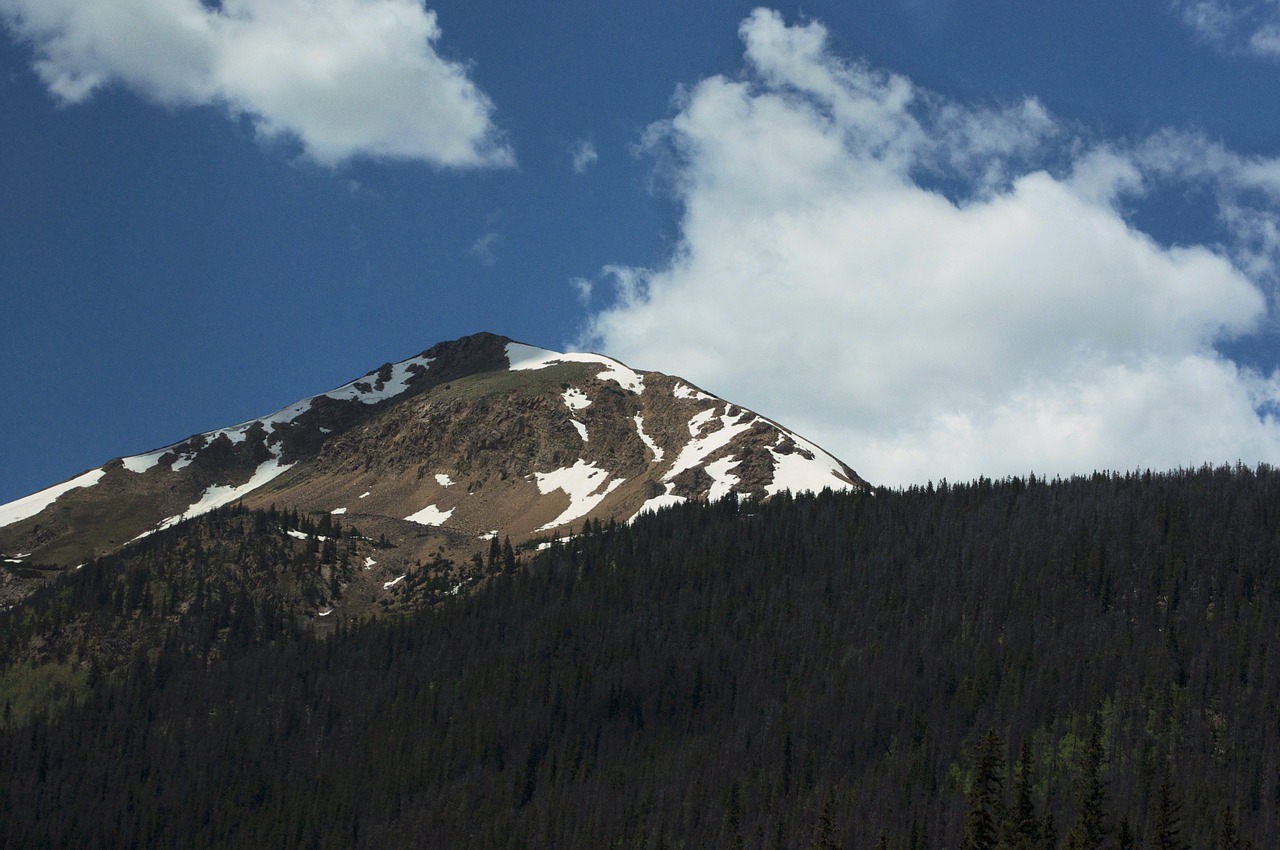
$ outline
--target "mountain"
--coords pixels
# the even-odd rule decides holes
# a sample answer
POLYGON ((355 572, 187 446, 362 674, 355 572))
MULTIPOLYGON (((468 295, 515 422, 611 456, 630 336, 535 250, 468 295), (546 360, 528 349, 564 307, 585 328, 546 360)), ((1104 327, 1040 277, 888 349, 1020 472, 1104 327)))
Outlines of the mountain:
POLYGON ((0 508, 0 556, 10 567, 71 567, 228 503, 341 517, 344 524, 387 544, 377 574, 394 578, 437 556, 464 559, 507 537, 517 546, 535 538, 563 536, 590 520, 626 522, 647 510, 688 500, 713 501, 732 494, 760 499, 785 491, 866 490, 869 485, 844 463, 778 424, 672 376, 636 370, 602 355, 547 351, 486 332, 439 344, 400 363, 388 363, 356 380, 253 420, 200 434, 143 454, 118 459, 0 508))

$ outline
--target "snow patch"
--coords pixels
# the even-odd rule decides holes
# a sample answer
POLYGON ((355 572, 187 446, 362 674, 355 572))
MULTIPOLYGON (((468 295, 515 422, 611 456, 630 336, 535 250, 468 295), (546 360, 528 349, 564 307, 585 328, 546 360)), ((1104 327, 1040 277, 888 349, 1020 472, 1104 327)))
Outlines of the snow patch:
POLYGON ((366 557, 364 565, 364 569, 370 569, 378 563, 371 557, 366 557))
POLYGON ((570 422, 578 432, 583 442, 588 442, 588 434, 586 426, 582 423, 575 419, 571 419, 570 422))
MULTIPOLYGON (((428 368, 433 358, 418 356, 391 365, 389 378, 379 386, 378 376, 376 371, 325 393, 304 399, 265 416, 202 434, 205 447, 223 435, 233 444, 244 442, 249 432, 259 424, 270 435, 278 426, 291 423, 311 408, 317 399, 326 398, 341 401, 355 400, 370 405, 401 394, 407 390, 409 380, 424 368, 428 368)), ((184 440, 152 452, 123 459, 125 468, 133 472, 141 473, 155 466, 163 455, 174 450, 189 440, 184 440)), ((198 451, 181 456, 171 468, 176 472, 188 465, 198 451)), ((325 434, 332 433, 332 429, 321 427, 320 431, 325 434)), ((279 456, 279 446, 273 446, 273 453, 279 456)))
POLYGON ((367 498, 371 493, 370 491, 366 491, 366 492, 360 495, 359 498, 362 499, 367 498))
POLYGON ((786 490, 795 493, 808 491, 819 492, 826 488, 839 491, 856 489, 845 479, 841 465, 836 459, 814 444, 790 432, 786 432, 799 448, 812 453, 813 459, 807 459, 797 451, 786 454, 778 453, 771 446, 768 450, 775 460, 773 481, 765 488, 767 494, 772 495, 786 490))
POLYGON ((434 505, 430 505, 417 512, 404 518, 408 521, 431 526, 440 526, 447 521, 455 509, 450 509, 444 512, 434 505))
POLYGON ((334 609, 330 607, 328 610, 317 612, 317 616, 321 617, 325 617, 329 616, 333 613, 334 609))
POLYGON ((130 457, 122 458, 122 463, 125 469, 131 472, 140 474, 157 465, 160 457, 164 454, 166 450, 161 450, 152 453, 130 457))
POLYGON ((95 469, 64 482, 0 506, 0 528, 31 517, 41 512, 64 494, 74 489, 90 487, 98 483, 105 473, 104 469, 95 469))
POLYGON ((688 500, 683 497, 673 494, 674 484, 668 483, 666 487, 666 492, 646 501, 628 521, 628 525, 642 514, 656 511, 663 508, 679 504, 688 500))
POLYGON ((383 584, 384 589, 388 590, 395 586, 404 580, 407 576, 407 574, 398 577, 383 584))
POLYGON ((679 399, 700 400, 714 400, 714 397, 693 388, 685 384, 677 383, 673 392, 674 397, 679 399))
POLYGON ((156 530, 166 529, 184 520, 207 513, 241 498, 269 482, 290 468, 292 464, 282 465, 278 459, 272 458, 259 466, 252 477, 242 485, 216 485, 208 488, 200 499, 181 514, 167 518, 157 525, 156 530))
POLYGON ((643 416, 637 415, 632 418, 635 423, 638 435, 642 441, 650 450, 653 454, 653 462, 660 463, 664 457, 664 450, 644 431, 643 424, 643 416))
POLYGON ((563 393, 563 399, 567 407, 571 410, 575 411, 584 409, 592 404, 591 399, 587 397, 585 393, 578 389, 574 388, 570 388, 563 393))
POLYGON ((493 530, 486 533, 479 535, 478 539, 487 541, 495 539, 499 533, 497 530, 493 530))
POLYGON ((683 448, 671 468, 664 476, 664 481, 670 481, 685 470, 701 465, 705 459, 716 451, 730 443, 734 438, 750 429, 756 420, 754 415, 744 410, 733 416, 727 415, 718 416, 722 427, 704 436, 701 431, 715 418, 715 407, 698 413, 689 421, 689 430, 693 438, 683 448))
POLYGON ((347 512, 347 507, 341 507, 333 510, 331 512, 332 515, 341 515, 347 512))
POLYGON ((448 487, 453 485, 456 483, 446 474, 435 474, 435 479, 438 484, 443 487, 448 487))
POLYGON ((714 481, 708 492, 708 501, 716 501, 730 494, 735 486, 740 483, 740 478, 729 472, 741 462, 730 455, 708 464, 703 468, 714 481))
POLYGON ((589 353, 560 353, 518 343, 508 343, 506 350, 510 371, 536 370, 563 362, 594 363, 605 365, 605 369, 595 375, 599 380, 614 380, 623 388, 634 393, 643 393, 643 378, 636 372, 623 364, 602 355, 589 353))
POLYGON ((570 497, 570 505, 561 515, 537 530, 541 531, 548 530, 580 518, 595 508, 610 493, 626 481, 620 477, 610 481, 608 472, 583 459, 578 459, 572 467, 562 468, 546 473, 534 473, 536 484, 540 493, 545 495, 559 489, 570 497))

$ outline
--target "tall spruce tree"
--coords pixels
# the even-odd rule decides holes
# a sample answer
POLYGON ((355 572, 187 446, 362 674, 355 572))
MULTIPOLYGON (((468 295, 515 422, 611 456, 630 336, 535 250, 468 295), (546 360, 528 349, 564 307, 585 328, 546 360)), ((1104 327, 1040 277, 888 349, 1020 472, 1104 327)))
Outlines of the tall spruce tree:
POLYGON ((1005 821, 1001 845, 1007 850, 1040 850, 1044 825, 1037 816, 1034 798, 1035 777, 1029 741, 1023 740, 1014 772, 1014 801, 1008 817, 1005 821))
POLYGON ((1091 722, 1077 783, 1076 816, 1067 838, 1066 850, 1096 850, 1101 847, 1108 833, 1107 816, 1108 797, 1103 774, 1105 755, 1102 740, 1102 726, 1100 716, 1095 715, 1091 722))
POLYGON ((1181 804, 1177 797, 1173 784, 1171 768, 1167 760, 1164 765, 1154 813, 1154 822, 1150 842, 1151 850, 1186 850, 1181 840, 1181 804))
POLYGON ((984 734, 976 749, 974 772, 969 791, 962 850, 996 850, 999 842, 1001 826, 1004 820, 1004 784, 1005 763, 1003 755, 1004 745, 999 733, 992 729, 984 734))

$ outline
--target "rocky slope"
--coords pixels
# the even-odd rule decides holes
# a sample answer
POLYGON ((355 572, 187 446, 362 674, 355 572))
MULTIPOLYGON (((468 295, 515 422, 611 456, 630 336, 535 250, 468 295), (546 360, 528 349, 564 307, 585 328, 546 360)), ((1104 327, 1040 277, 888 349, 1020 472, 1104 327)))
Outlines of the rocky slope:
POLYGON ((69 566, 120 548, 135 539, 230 502, 341 516, 345 524, 392 545, 379 570, 392 576, 441 554, 455 558, 487 549, 490 540, 509 538, 515 544, 568 534, 588 520, 626 522, 641 512, 688 499, 715 500, 732 493, 764 499, 783 490, 866 489, 867 485, 853 470, 815 445, 761 416, 668 375, 638 371, 601 355, 552 352, 482 333, 438 345, 401 363, 383 365, 363 378, 255 420, 198 435, 154 451, 109 462, 72 480, 0 507, 0 557, 11 570, 39 564, 69 566))

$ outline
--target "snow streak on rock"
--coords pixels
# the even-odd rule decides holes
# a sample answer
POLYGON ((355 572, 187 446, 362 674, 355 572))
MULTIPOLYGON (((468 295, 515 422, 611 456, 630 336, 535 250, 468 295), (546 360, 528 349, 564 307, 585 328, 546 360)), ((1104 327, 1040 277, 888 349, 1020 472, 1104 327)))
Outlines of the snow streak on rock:
POLYGON ((0 506, 0 527, 6 526, 38 514, 62 495, 73 489, 94 486, 106 472, 101 469, 86 472, 70 480, 0 506))
POLYGON ((672 467, 664 476, 664 481, 670 481, 685 470, 701 465, 707 457, 730 443, 734 438, 750 429, 756 420, 754 415, 744 410, 735 415, 719 415, 721 427, 704 435, 703 431, 716 418, 716 408, 708 408, 695 415, 690 421, 688 426, 692 438, 685 446, 677 457, 672 467))
POLYGON ((584 409, 592 404, 592 401, 581 389, 571 388, 564 392, 562 396, 567 407, 571 410, 575 411, 584 409))
POLYGON ((292 464, 282 465, 276 457, 260 465, 248 481, 239 485, 217 485, 209 487, 199 500, 182 513, 168 518, 159 523, 156 530, 160 530, 171 527, 184 520, 204 514, 242 498, 275 478, 292 467, 292 464))
POLYGON ((638 394, 643 392, 643 379, 640 374, 615 360, 597 354, 585 353, 559 353, 518 343, 508 343, 506 349, 510 371, 517 371, 539 369, 563 362, 594 363, 604 365, 605 369, 596 375, 599 380, 614 380, 624 389, 638 394))
POLYGON ((406 520, 424 525, 435 526, 441 526, 451 516, 455 509, 450 509, 447 511, 443 511, 434 505, 430 505, 417 512, 405 517, 406 520))
POLYGON ((537 529, 543 532, 579 518, 590 512, 610 493, 626 480, 619 478, 609 481, 609 472, 596 467, 594 463, 580 459, 571 467, 558 469, 551 472, 534 474, 539 492, 545 495, 559 489, 570 497, 570 505, 559 517, 537 529))
POLYGON ((652 453, 654 463, 661 463, 664 457, 664 451, 645 431, 643 425, 643 418, 640 414, 633 417, 638 435, 641 440, 652 453))

